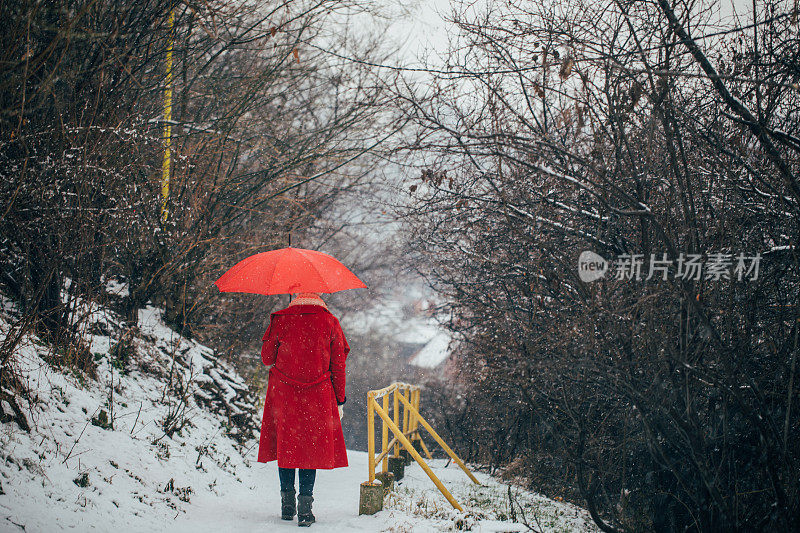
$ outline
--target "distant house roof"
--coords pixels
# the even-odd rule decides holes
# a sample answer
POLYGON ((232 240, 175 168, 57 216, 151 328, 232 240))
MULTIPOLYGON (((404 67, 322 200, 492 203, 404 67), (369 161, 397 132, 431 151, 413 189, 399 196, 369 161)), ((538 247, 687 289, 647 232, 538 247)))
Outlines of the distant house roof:
POLYGON ((413 342, 399 342, 398 345, 398 356, 400 360, 408 361, 419 351, 425 346, 425 343, 413 342))
POLYGON ((426 344, 411 357, 408 364, 422 368, 433 369, 440 365, 446 360, 450 353, 449 348, 451 338, 446 332, 439 332, 432 337, 426 344))

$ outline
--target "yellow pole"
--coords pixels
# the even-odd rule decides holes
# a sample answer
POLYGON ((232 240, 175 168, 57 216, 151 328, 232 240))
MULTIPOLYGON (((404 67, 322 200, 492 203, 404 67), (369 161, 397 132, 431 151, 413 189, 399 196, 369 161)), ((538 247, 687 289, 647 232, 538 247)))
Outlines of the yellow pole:
POLYGON ((376 405, 375 401, 372 395, 368 394, 367 403, 367 420, 368 442, 368 449, 369 483, 372 484, 375 479, 375 451, 374 428, 374 408, 376 405))
MULTIPOLYGON (((419 404, 420 390, 416 389, 411 391, 411 403, 414 409, 410 415, 410 425, 409 430, 416 430, 418 426, 415 413, 419 411, 419 404)), ((412 440, 419 440, 420 438, 417 433, 412 440)))
POLYGON ((169 197, 172 138, 171 134, 173 81, 173 60, 174 38, 174 6, 170 11, 168 21, 169 34, 166 58, 166 69, 164 99, 164 128, 163 133, 164 155, 162 170, 161 194, 162 198, 161 207, 161 213, 162 223, 167 221, 169 213, 168 201, 169 197))
MULTIPOLYGON (((466 466, 463 462, 443 440, 423 417, 417 413, 418 420, 434 438, 444 450, 468 476, 473 482, 480 485, 480 483, 466 466)), ((401 397, 400 399, 404 404, 407 409, 414 409, 406 399, 401 397)))
POLYGON ((423 469, 428 476, 434 483, 440 491, 455 509, 463 512, 463 508, 458 503, 447 489, 433 472, 424 460, 414 448, 406 437, 402 433, 398 427, 389 417, 383 409, 375 403, 374 408, 377 413, 388 425, 397 438, 405 447, 412 456, 423 469))
MULTIPOLYGON (((382 463, 382 472, 387 472, 388 468, 388 428, 385 422, 382 420, 382 452, 383 456, 382 463)), ((383 406, 384 411, 389 412, 389 399, 388 395, 384 395, 382 400, 383 406)))
MULTIPOLYGON (((395 388, 393 399, 393 412, 394 422, 395 426, 399 426, 399 403, 398 399, 399 395, 399 391, 395 388)), ((399 456, 399 449, 400 451, 399 443, 396 443, 394 449, 393 456, 395 457, 399 456)))
POLYGON ((415 392, 415 402, 412 402, 414 406, 415 410, 412 414, 414 422, 411 429, 416 432, 414 434, 416 440, 426 455, 428 459, 432 459, 432 455, 423 441, 421 435, 418 430, 419 424, 421 396, 421 392, 418 388, 415 392))
POLYGON ((412 408, 407 414, 407 433, 411 433, 410 440, 412 444, 416 442, 421 443, 421 438, 418 432, 414 433, 417 426, 415 419, 416 407, 415 409, 416 402, 415 398, 419 395, 419 389, 415 387, 416 388, 409 389, 406 399, 408 399, 412 408))
MULTIPOLYGON (((409 430, 409 411, 406 407, 403 411, 403 434, 407 433, 409 430)), ((410 392, 407 388, 403 392, 403 399, 408 400, 410 392)), ((407 401, 406 404, 407 406, 407 401)))

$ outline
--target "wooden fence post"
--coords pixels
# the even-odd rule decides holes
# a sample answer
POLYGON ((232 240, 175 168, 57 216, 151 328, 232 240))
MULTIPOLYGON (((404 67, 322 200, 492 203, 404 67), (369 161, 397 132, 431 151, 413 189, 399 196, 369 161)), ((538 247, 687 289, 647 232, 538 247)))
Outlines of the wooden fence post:
MULTIPOLYGON (((388 452, 387 448, 388 444, 388 428, 385 422, 381 418, 382 426, 382 448, 381 450, 383 455, 382 464, 382 472, 387 472, 388 464, 388 452)), ((389 412, 389 395, 384 395, 382 399, 383 407, 384 411, 389 412)))
POLYGON ((372 395, 368 395, 367 404, 367 421, 368 445, 369 476, 368 480, 371 485, 375 481, 375 458, 374 411, 375 401, 372 395))

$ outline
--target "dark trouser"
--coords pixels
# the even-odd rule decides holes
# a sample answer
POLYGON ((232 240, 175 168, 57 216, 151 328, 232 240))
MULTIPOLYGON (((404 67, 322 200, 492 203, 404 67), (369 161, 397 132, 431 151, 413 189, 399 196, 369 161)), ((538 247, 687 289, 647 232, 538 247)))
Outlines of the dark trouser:
MULTIPOLYGON (((299 494, 308 496, 312 496, 316 473, 316 469, 299 469, 299 494)), ((295 488, 295 469, 291 468, 278 468, 281 490, 294 492, 295 488)))

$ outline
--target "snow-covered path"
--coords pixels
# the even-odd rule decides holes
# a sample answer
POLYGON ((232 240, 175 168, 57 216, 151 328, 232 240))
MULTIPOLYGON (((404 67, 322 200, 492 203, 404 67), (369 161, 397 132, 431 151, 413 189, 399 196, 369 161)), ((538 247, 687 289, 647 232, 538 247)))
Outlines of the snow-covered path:
MULTIPOLYGON (((287 530, 294 531, 297 527, 296 520, 292 522, 280 520, 280 502, 276 462, 265 464, 256 464, 241 473, 242 483, 229 484, 219 488, 220 495, 206 493, 194 498, 186 513, 176 519, 170 531, 191 533, 200 531, 217 532, 231 531, 244 532, 287 530)), ((365 480, 367 468, 365 452, 348 451, 350 466, 346 468, 318 472, 315 487, 315 499, 313 507, 317 522, 314 526, 314 531, 337 532, 347 532, 380 531, 386 527, 380 517, 358 517, 359 483, 365 480)))
MULTIPOLYGON (((454 464, 447 466, 445 460, 435 460, 431 463, 435 471, 466 509, 466 515, 453 511, 419 466, 414 464, 406 468, 406 476, 398 486, 396 493, 388 498, 385 510, 373 516, 358 516, 359 484, 366 479, 367 456, 364 452, 348 451, 350 467, 331 471, 319 471, 315 488, 314 510, 317 520, 314 531, 335 533, 393 531, 434 532, 460 529, 459 523, 481 532, 510 532, 527 530, 522 524, 497 519, 497 515, 508 517, 507 487, 488 476, 478 473, 482 486, 474 486, 454 464)), ((184 532, 221 532, 294 531, 297 522, 280 521, 277 474, 275 463, 256 465, 243 474, 241 484, 220 490, 221 496, 205 495, 192 501, 191 508, 177 519, 169 531, 184 532)), ((528 510, 530 524, 538 519, 546 531, 595 531, 584 511, 574 506, 515 490, 516 495, 528 510)))

